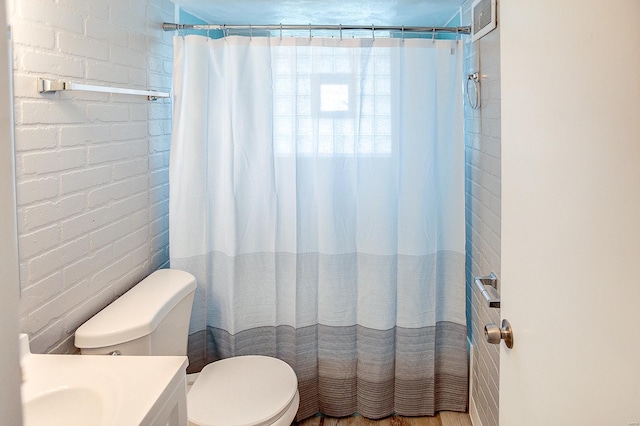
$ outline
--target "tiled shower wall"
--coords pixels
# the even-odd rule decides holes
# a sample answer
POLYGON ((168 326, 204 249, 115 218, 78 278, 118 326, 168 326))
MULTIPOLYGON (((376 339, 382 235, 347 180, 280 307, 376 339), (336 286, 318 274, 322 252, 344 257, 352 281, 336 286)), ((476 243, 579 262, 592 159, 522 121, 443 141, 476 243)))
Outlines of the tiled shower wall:
POLYGON ((142 278, 168 261, 168 170, 171 124, 171 105, 168 99, 150 102, 143 96, 80 92, 39 94, 36 89, 37 76, 86 84, 169 91, 171 86, 172 34, 163 32, 160 23, 173 20, 174 6, 167 0, 10 0, 7 5, 13 36, 16 165, 20 270, 21 276, 20 330, 29 333, 33 352, 74 352, 72 334, 80 324, 142 278))
MULTIPOLYGON (((471 389, 470 400, 470 413, 475 426, 498 426, 499 346, 486 344, 484 337, 484 325, 490 323, 500 324, 500 309, 489 308, 474 284, 474 276, 482 276, 494 272, 500 279, 501 175, 500 63, 499 27, 476 42, 466 44, 465 76, 479 70, 481 77, 481 108, 473 110, 467 101, 465 108, 466 199, 467 267, 466 273, 467 291, 467 319, 473 350, 470 374, 471 389)), ((472 1, 468 0, 463 6, 462 23, 471 23, 470 9, 472 1)))

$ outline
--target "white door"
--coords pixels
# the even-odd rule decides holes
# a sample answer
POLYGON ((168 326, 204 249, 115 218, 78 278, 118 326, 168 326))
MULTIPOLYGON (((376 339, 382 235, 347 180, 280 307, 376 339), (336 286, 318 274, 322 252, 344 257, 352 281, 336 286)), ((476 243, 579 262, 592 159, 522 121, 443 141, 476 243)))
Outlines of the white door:
POLYGON ((14 167, 14 157, 12 137, 13 118, 10 83, 9 44, 5 12, 5 0, 0 0, 0 273, 2 277, 0 281, 0 425, 21 425, 20 378, 20 369, 18 353, 18 321, 19 277, 17 243, 14 167))
POLYGON ((501 344, 500 369, 500 426, 585 425, 589 426, 640 425, 640 0, 545 0, 525 1, 505 0, 500 3, 502 100, 502 317, 510 321, 514 335, 514 347, 510 350, 501 344))

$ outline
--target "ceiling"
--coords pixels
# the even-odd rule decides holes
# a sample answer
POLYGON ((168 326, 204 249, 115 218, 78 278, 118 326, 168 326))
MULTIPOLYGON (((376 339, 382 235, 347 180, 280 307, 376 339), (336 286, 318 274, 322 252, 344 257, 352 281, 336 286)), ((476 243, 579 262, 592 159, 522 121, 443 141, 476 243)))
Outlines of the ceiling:
POLYGON ((463 0, 171 0, 185 11, 211 24, 300 24, 337 24, 417 26, 443 26, 457 13, 463 0))

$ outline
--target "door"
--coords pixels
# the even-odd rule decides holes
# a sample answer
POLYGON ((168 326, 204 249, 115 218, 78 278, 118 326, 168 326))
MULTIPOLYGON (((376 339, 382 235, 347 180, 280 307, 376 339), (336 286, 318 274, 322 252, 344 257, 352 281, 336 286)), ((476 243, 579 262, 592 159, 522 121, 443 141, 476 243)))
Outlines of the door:
POLYGON ((18 319, 19 277, 17 243, 14 167, 14 156, 12 135, 13 117, 10 78, 11 70, 9 48, 9 33, 7 29, 4 0, 0 0, 0 272, 2 276, 0 283, 0 364, 0 424, 17 425, 21 424, 20 379, 20 369, 18 353, 18 319))
POLYGON ((640 2, 636 0, 551 0, 519 1, 505 0, 500 3, 502 100, 502 317, 510 321, 514 335, 514 347, 510 350, 501 343, 500 366, 500 426, 583 425, 640 425, 640 2))

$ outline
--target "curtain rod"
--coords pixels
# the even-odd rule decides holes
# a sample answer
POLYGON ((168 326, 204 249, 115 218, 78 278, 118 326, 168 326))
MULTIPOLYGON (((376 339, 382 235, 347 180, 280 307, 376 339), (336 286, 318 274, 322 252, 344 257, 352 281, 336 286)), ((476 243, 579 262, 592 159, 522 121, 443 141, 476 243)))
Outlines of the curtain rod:
POLYGON ((284 30, 306 30, 310 31, 317 30, 334 30, 338 31, 347 30, 386 31, 417 32, 429 33, 444 32, 459 34, 470 34, 471 30, 470 26, 448 27, 397 26, 377 26, 373 25, 369 26, 359 25, 285 25, 281 24, 263 25, 253 25, 249 24, 243 25, 209 24, 186 24, 166 23, 161 24, 164 31, 193 30, 236 30, 240 29, 249 30, 269 30, 273 31, 284 30))

